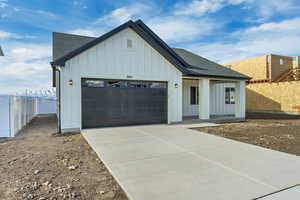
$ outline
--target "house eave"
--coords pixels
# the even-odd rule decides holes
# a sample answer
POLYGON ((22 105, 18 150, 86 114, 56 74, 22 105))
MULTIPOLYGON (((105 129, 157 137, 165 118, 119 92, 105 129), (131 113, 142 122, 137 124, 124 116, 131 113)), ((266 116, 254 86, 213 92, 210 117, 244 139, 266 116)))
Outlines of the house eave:
POLYGON ((228 80, 239 81, 243 80, 246 81, 248 81, 252 78, 248 77, 249 78, 243 77, 224 76, 214 75, 209 75, 193 74, 186 74, 182 77, 185 78, 195 78, 193 79, 197 78, 201 78, 216 79, 228 80))

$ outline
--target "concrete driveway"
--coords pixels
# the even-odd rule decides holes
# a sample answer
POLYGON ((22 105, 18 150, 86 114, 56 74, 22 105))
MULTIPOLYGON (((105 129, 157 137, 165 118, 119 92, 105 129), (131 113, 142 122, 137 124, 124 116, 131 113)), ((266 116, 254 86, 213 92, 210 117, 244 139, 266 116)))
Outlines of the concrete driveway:
POLYGON ((300 161, 299 157, 223 138, 199 132, 176 125, 153 125, 151 126, 140 126, 96 129, 84 130, 82 134, 107 167, 131 200, 197 200, 201 199, 210 200, 247 200, 259 198, 263 200, 279 199, 290 200, 298 200, 300 196, 300 187, 296 187, 300 182, 300 161))

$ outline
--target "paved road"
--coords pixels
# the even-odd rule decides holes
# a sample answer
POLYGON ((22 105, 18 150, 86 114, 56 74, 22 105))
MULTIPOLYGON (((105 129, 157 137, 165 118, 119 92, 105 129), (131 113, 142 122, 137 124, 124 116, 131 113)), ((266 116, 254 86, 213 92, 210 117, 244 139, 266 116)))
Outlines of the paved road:
MULTIPOLYGON (((201 199, 210 200, 250 200, 296 185, 300 183, 300 157, 266 149, 260 147, 239 142, 173 125, 154 125, 152 126, 140 126, 96 129, 84 130, 82 134, 111 172, 131 200, 197 200, 201 199)), ((284 200, 298 200, 300 196, 300 190, 298 186, 289 190, 284 191, 284 200)), ((266 197, 265 200, 277 199, 275 195, 266 197)))

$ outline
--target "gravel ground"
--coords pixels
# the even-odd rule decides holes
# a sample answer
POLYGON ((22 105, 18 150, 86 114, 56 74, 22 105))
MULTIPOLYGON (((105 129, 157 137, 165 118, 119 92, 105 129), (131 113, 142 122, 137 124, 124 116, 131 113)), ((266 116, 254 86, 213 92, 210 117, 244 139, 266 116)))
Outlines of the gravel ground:
POLYGON ((114 199, 121 200, 128 200, 124 193, 103 164, 85 141, 81 134, 77 133, 59 136, 54 136, 57 131, 56 126, 56 118, 50 115, 48 116, 42 116, 35 118, 14 140, 0 140, 0 199, 6 200, 25 199, 49 200, 70 199, 81 199, 88 200, 93 199, 102 200, 110 200, 114 199))
POLYGON ((300 156, 300 115, 271 114, 253 113, 248 113, 247 116, 247 121, 243 123, 238 123, 224 124, 218 127, 198 128, 196 129, 200 131, 208 133, 239 141, 256 145, 275 150, 297 155, 300 156))

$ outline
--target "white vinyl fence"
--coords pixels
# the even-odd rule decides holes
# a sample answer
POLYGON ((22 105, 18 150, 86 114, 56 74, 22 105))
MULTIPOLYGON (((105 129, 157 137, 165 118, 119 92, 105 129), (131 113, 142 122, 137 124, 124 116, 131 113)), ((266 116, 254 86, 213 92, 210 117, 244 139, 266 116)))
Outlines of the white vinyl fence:
POLYGON ((4 95, 0 97, 0 137, 13 137, 37 115, 40 114, 48 114, 56 112, 56 99, 49 99, 38 97, 18 96, 14 96, 4 95))

